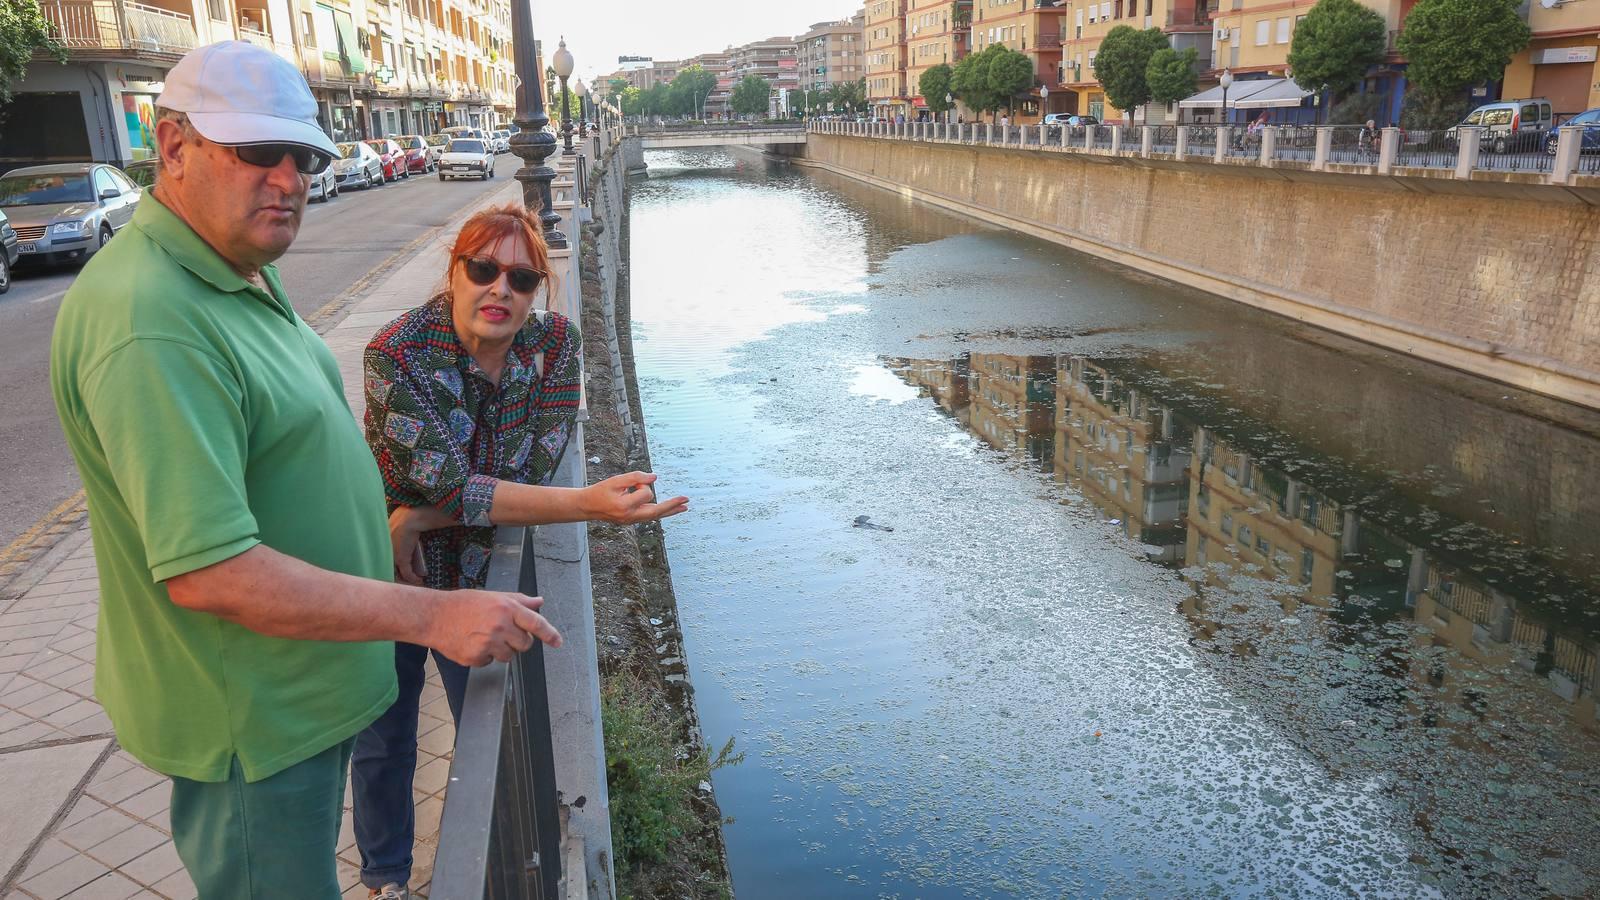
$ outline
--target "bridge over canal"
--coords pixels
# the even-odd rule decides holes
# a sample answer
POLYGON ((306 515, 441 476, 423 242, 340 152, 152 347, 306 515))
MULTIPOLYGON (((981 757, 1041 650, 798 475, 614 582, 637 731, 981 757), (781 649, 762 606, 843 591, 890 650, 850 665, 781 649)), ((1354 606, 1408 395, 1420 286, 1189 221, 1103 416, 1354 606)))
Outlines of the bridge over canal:
POLYGON ((807 140, 807 132, 803 124, 758 124, 746 125, 728 123, 702 126, 665 126, 659 127, 637 126, 630 129, 631 133, 641 138, 643 150, 721 146, 759 146, 804 145, 807 140))

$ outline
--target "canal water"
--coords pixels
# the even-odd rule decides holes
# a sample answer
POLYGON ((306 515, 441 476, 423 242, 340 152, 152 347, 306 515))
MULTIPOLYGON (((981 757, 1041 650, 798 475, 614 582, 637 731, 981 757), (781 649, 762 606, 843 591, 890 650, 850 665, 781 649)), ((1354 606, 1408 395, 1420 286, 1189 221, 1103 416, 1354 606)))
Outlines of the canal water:
POLYGON ((691 495, 694 509, 666 526, 691 675, 709 743, 735 737, 746 761, 715 773, 737 895, 765 897, 1528 897, 1600 895, 1600 738, 1595 697, 1600 608, 1599 416, 1340 339, 820 172, 774 168, 716 151, 653 152, 632 196, 632 305, 640 386, 661 491, 691 495))

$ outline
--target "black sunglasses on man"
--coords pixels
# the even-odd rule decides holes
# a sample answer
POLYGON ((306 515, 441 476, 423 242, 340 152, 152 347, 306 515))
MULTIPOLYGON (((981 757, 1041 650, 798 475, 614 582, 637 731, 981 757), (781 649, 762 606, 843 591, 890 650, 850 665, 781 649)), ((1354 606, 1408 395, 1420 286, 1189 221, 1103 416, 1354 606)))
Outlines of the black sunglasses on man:
POLYGON ((264 168, 273 168, 279 165, 286 155, 293 159, 297 172, 304 175, 314 175, 323 171, 332 163, 332 156, 305 145, 282 143, 236 144, 232 148, 240 160, 248 164, 264 168))

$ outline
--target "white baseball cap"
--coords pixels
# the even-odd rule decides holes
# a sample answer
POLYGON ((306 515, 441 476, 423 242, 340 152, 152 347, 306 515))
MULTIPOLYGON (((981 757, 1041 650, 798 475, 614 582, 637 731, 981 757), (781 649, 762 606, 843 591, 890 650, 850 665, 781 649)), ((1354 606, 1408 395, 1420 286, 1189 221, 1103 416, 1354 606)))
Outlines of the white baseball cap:
POLYGON ((207 140, 224 145, 279 143, 307 146, 337 159, 337 148, 317 122, 317 105, 301 72, 279 55, 243 41, 223 41, 188 51, 166 75, 164 88, 155 106, 185 113, 196 131, 207 140))

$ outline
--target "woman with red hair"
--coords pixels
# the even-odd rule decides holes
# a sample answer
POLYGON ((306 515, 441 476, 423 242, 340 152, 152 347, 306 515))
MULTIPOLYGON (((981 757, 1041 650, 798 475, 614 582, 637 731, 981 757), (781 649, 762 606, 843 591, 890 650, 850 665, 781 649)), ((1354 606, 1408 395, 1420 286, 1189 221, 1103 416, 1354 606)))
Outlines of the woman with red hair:
MULTIPOLYGON (((513 204, 481 210, 466 221, 451 247, 443 290, 377 332, 365 352, 366 437, 378 461, 386 489, 397 574, 401 580, 445 590, 483 587, 497 525, 530 525, 598 520, 631 525, 686 511, 686 497, 656 503, 651 486, 656 476, 635 471, 580 489, 545 486, 569 443, 579 405, 581 373, 576 325, 557 313, 534 309, 536 298, 549 295, 550 265, 538 218, 520 205, 513 204)), ((407 899, 414 837, 412 784, 416 763, 418 711, 428 649, 399 642, 394 649, 400 695, 390 709, 358 737, 351 764, 356 841, 362 858, 361 879, 375 898, 407 899)), ((453 717, 459 722, 469 669, 434 652, 453 717)))

